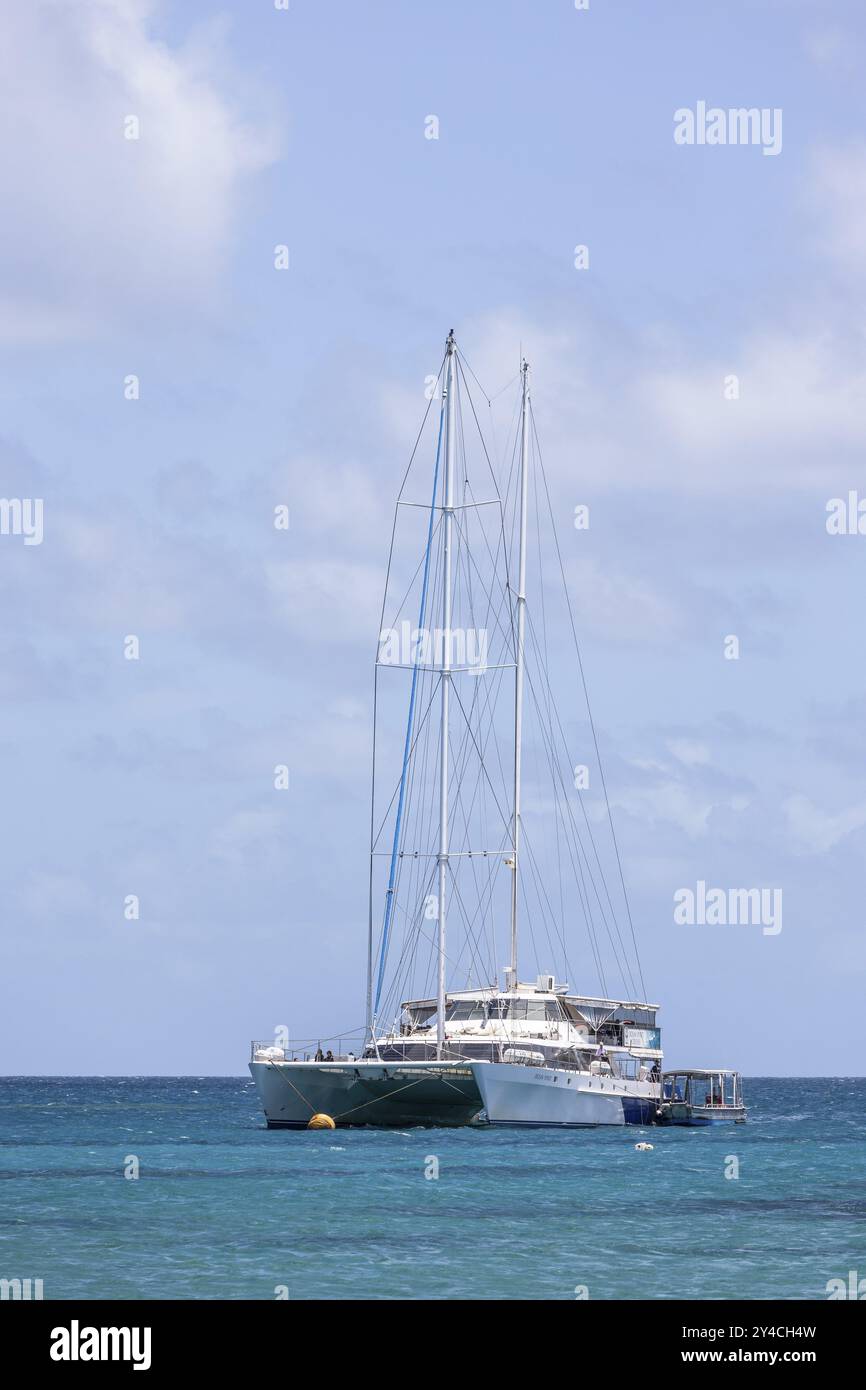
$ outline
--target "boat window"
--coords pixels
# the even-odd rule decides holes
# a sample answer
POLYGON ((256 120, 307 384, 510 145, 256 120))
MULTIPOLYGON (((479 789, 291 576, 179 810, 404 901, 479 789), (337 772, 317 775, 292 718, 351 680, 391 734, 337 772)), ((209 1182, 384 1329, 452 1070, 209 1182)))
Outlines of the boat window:
POLYGON ((651 1028, 655 1026, 655 1012, 650 1010, 629 1008, 617 1008, 612 1015, 612 1019, 628 1026, 646 1027, 651 1028))
MULTIPOLYGON (((546 1011, 548 1006, 546 1001, 533 999, 519 999, 505 1002, 508 1009, 508 1017, 516 1021, 544 1022, 548 1017, 558 1017, 558 1013, 549 1016, 546 1011)), ((550 1007, 556 1008, 555 1002, 550 1007)))
POLYGON ((612 1045, 620 1045, 622 1042, 622 1029, 621 1025, 613 1024, 605 1024, 598 1029, 597 1034, 599 1041, 605 1043, 612 1045))
POLYGON ((401 1032, 409 1032, 426 1028, 431 1020, 435 1015, 435 1009, 423 1008, 405 1010, 401 1022, 401 1032))
POLYGON ((482 1021, 486 1016, 483 1002, 479 1000, 458 1000, 450 1003, 446 1010, 446 1021, 482 1021))

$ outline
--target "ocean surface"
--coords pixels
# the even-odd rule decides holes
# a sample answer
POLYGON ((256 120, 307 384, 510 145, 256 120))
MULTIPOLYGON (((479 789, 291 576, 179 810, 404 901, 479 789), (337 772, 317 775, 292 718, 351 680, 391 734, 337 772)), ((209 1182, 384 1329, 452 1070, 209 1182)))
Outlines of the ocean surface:
POLYGON ((576 1131, 451 1130, 298 1132, 266 1130, 252 1082, 239 1078, 0 1078, 0 1278, 42 1278, 45 1298, 352 1299, 546 1299, 673 1298, 825 1299, 830 1278, 866 1277, 866 1079, 746 1079, 749 1123, 712 1129, 603 1129, 576 1131), (642 1139, 655 1145, 651 1153, 634 1150, 642 1139))

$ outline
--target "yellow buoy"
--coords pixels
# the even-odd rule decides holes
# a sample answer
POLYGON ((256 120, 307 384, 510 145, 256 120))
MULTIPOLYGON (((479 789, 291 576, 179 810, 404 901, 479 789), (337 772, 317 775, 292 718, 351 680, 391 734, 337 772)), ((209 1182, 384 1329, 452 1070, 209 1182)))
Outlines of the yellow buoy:
POLYGON ((320 1129, 333 1130, 336 1128, 335 1121, 329 1115, 322 1113, 317 1113, 312 1116, 308 1124, 308 1129, 320 1129))

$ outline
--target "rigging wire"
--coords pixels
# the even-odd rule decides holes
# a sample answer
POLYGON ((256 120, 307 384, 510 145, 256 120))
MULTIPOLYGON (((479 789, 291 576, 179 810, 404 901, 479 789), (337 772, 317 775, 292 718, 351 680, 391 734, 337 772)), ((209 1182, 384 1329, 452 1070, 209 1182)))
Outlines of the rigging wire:
MULTIPOLYGON (((462 505, 454 515, 454 612, 466 611, 471 631, 490 633, 511 655, 509 663, 489 662, 483 679, 474 680, 471 699, 464 699, 459 680, 452 683, 460 727, 449 729, 449 758, 453 776, 452 844, 480 844, 486 853, 452 851, 451 900, 457 927, 446 954, 449 969, 484 983, 484 958, 490 953, 495 987, 495 902, 502 877, 496 873, 500 854, 508 849, 513 818, 496 721, 517 635, 510 568, 517 522, 516 458, 519 439, 513 412, 504 455, 511 457, 504 493, 499 486, 466 372, 486 400, 493 430, 492 402, 521 377, 519 372, 495 395, 489 397, 460 349, 454 355, 456 462, 462 487, 462 505), (495 491, 495 525, 489 526, 471 480, 465 427, 472 419, 495 491), (488 582, 477 563, 485 550, 493 578, 488 582), (469 884, 474 911, 467 906, 465 886, 469 884), (476 538, 481 537, 482 551, 474 554, 476 538), (495 576, 506 577, 501 591, 495 576)), ((584 797, 578 797, 585 829, 579 829, 559 760, 570 752, 549 676, 549 630, 541 536, 536 528, 539 627, 527 611, 529 644, 541 673, 537 682, 527 669, 530 696, 537 721, 539 745, 532 744, 533 778, 539 782, 538 747, 552 780, 555 841, 540 839, 543 863, 523 825, 526 874, 520 877, 520 889, 532 950, 537 951, 534 920, 543 921, 551 954, 561 953, 569 976, 564 879, 571 878, 580 902, 601 987, 608 994, 592 900, 626 986, 637 991, 584 797), (555 910, 545 881, 554 849, 559 902, 555 910)), ((433 975, 438 945, 425 916, 435 879, 434 798, 423 795, 438 745, 431 712, 442 680, 438 668, 420 665, 415 649, 402 771, 375 836, 375 788, 371 806, 370 930, 372 944, 374 851, 397 804, 385 914, 379 937, 375 1016, 400 1001, 396 989, 414 983, 419 969, 433 975), (392 982, 383 994, 386 965, 392 982)), ((560 543, 533 410, 530 403, 532 470, 535 515, 541 517, 539 473, 551 528, 641 990, 646 995, 636 937, 560 543)), ((442 559, 441 513, 436 497, 445 403, 440 416, 427 546, 399 606, 398 619, 423 570, 420 627, 441 596, 441 565, 430 566, 434 552, 442 559)), ((432 404, 432 396, 401 484, 392 532, 382 609, 383 622, 395 550, 397 512, 432 404)), ((378 701, 378 669, 374 678, 374 782, 378 701)), ((422 990, 401 997, 422 997, 422 990)), ((436 379, 440 382, 448 353, 436 379)))
MULTIPOLYGON (((418 665, 416 652, 416 660, 413 668, 400 788, 395 824, 393 844, 381 945, 378 976, 373 1011, 374 1017, 378 1007, 381 994, 387 951, 389 926, 391 917, 404 802, 406 775, 411 750, 413 723, 418 681, 418 665)), ((431 553, 443 429, 445 416, 445 405, 443 400, 440 416, 434 471, 434 475, 418 627, 423 630, 426 613, 430 557, 431 553)))
POLYGON ((530 420, 536 445, 538 459, 548 505, 558 561, 564 589, 572 634, 593 741, 596 754, 619 875, 642 991, 646 997, 646 991, 627 889, 612 814, 589 697, 582 659, 557 531, 533 410, 530 405, 530 420))

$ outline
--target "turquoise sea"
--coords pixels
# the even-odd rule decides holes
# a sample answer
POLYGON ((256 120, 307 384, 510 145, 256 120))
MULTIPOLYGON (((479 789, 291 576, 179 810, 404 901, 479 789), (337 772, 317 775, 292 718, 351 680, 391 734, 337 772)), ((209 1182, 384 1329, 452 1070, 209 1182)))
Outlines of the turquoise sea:
POLYGON ((0 1278, 42 1278, 45 1299, 107 1298, 290 1299, 573 1299, 585 1287, 589 1298, 825 1299, 828 1279, 866 1276, 866 1079, 751 1079, 746 1082, 749 1124, 715 1129, 605 1129, 582 1131, 455 1130, 296 1132, 266 1130, 252 1083, 241 1078, 0 1078, 0 1278), (655 1145, 651 1153, 634 1150, 642 1139, 655 1145), (123 1177, 135 1158, 139 1178, 123 1177))

